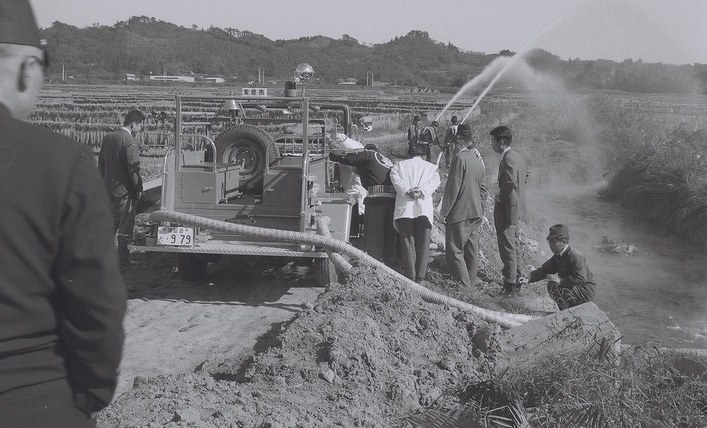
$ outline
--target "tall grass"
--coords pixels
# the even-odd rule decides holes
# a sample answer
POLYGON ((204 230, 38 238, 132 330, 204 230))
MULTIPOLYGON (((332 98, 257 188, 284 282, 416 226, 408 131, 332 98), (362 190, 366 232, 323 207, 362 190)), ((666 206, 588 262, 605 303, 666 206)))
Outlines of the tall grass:
POLYGON ((522 403, 528 422, 535 427, 580 427, 603 428, 666 427, 707 427, 707 361, 704 357, 690 356, 646 347, 623 349, 618 363, 592 355, 574 358, 551 357, 534 366, 518 370, 511 369, 498 381, 500 389, 507 395, 522 403))
POLYGON ((707 131, 703 129, 692 130, 680 127, 667 131, 648 134, 644 130, 639 137, 630 140, 624 144, 624 163, 611 178, 603 194, 609 200, 616 201, 644 215, 707 250, 707 131))

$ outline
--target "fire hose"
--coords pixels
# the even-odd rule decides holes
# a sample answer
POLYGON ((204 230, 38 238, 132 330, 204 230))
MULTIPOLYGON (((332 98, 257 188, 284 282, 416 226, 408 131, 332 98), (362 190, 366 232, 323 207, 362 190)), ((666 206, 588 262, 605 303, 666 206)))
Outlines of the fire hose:
POLYGON ((364 252, 343 241, 337 240, 327 236, 330 219, 324 216, 319 217, 317 221, 317 227, 319 234, 312 234, 251 226, 220 221, 187 214, 169 211, 155 211, 149 216, 152 220, 160 222, 175 222, 190 226, 196 226, 211 230, 282 242, 303 243, 323 247, 338 270, 345 274, 351 269, 351 265, 345 260, 342 254, 382 270, 400 282, 405 286, 417 292, 425 300, 432 303, 443 304, 475 314, 485 321, 495 323, 507 328, 517 326, 533 319, 530 315, 505 313, 483 308, 442 295, 426 288, 402 275, 364 252))

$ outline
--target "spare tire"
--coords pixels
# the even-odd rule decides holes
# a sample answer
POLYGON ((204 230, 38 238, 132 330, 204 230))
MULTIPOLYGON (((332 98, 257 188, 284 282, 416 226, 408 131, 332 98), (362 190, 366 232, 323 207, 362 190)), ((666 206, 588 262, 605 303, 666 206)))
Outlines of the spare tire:
POLYGON ((215 144, 217 153, 216 160, 220 162, 231 164, 243 164, 243 169, 240 173, 240 184, 238 190, 245 193, 254 194, 262 194, 263 188, 263 176, 266 160, 266 152, 270 149, 270 159, 278 158, 278 151, 273 139, 268 133, 255 126, 247 124, 237 124, 227 128, 216 137, 215 144))

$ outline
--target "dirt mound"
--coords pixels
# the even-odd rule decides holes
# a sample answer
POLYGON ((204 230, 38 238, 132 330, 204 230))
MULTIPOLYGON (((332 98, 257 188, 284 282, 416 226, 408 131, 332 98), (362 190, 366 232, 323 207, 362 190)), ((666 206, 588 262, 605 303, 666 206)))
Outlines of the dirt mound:
POLYGON ((391 426, 399 418, 430 404, 448 389, 475 380, 484 372, 485 359, 473 355, 472 334, 485 323, 467 313, 423 301, 417 294, 397 285, 391 277, 367 267, 356 267, 349 281, 344 284, 333 284, 314 303, 269 335, 271 347, 244 364, 235 364, 225 360, 209 373, 203 372, 139 379, 133 388, 96 417, 100 427, 173 426, 226 427, 230 426, 269 427, 391 426))

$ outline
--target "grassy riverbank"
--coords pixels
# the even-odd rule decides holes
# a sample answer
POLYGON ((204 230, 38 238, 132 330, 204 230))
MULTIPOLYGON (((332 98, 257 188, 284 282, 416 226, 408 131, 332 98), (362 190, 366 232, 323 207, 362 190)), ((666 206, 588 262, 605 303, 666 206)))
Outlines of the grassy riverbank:
POLYGON ((631 143, 628 149, 631 153, 625 163, 612 177, 603 195, 609 200, 616 201, 629 208, 640 213, 693 243, 707 250, 707 132, 703 130, 689 131, 679 128, 666 133, 648 135, 644 138, 631 143))

